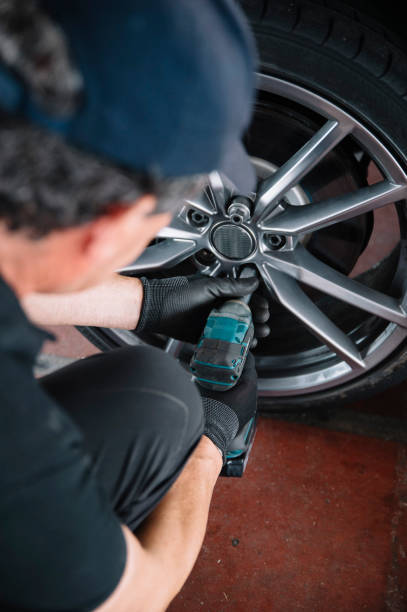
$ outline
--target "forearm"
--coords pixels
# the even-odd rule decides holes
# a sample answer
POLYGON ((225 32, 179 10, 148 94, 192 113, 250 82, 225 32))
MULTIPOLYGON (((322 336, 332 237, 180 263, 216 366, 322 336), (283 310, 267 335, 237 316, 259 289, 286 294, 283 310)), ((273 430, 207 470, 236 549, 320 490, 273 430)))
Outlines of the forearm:
POLYGON ((155 510, 144 523, 137 536, 143 547, 159 565, 161 576, 154 589, 154 599, 150 608, 151 612, 165 608, 179 591, 185 582, 192 569, 200 550, 206 529, 209 509, 214 487, 222 466, 222 460, 220 452, 209 439, 203 436, 180 476, 155 510), (158 584, 162 585, 163 589, 161 593, 158 584))
POLYGON ((123 527, 127 548, 127 559, 125 571, 119 584, 114 593, 94 612, 163 612, 184 584, 199 554, 206 528, 208 513, 214 487, 222 465, 221 453, 209 439, 203 436, 179 477, 157 507, 139 529, 135 537, 127 527, 123 527))
POLYGON ((134 329, 138 324, 143 297, 143 288, 140 280, 133 277, 127 277, 116 274, 111 279, 97 286, 78 292, 66 294, 31 294, 23 298, 23 306, 29 318, 38 325, 83 325, 129 329, 134 329))

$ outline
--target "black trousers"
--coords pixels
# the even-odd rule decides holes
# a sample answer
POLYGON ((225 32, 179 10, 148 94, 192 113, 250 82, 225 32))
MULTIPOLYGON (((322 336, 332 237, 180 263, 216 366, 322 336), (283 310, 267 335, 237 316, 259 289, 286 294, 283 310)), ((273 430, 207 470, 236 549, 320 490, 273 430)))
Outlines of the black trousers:
POLYGON ((78 361, 41 379, 41 383, 47 391, 71 417, 83 432, 87 448, 94 460, 98 479, 108 495, 119 519, 133 531, 154 508, 179 475, 185 463, 201 437, 203 429, 203 412, 199 394, 186 371, 170 356, 157 348, 136 346, 118 349, 78 361))

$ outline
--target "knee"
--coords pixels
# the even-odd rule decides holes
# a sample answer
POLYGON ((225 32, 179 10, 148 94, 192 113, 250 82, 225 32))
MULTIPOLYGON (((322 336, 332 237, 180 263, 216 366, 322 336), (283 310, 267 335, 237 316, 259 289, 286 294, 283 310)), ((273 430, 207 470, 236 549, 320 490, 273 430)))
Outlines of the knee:
POLYGON ((149 441, 160 453, 179 448, 186 454, 201 436, 203 429, 203 416, 202 403, 196 387, 191 381, 190 376, 173 357, 154 347, 137 346, 118 349, 77 362, 51 375, 42 381, 43 386, 62 406, 67 407, 70 414, 84 429, 88 429, 88 420, 96 421, 91 428, 110 432, 109 438, 113 441, 119 438, 122 445, 131 445, 142 438, 149 441))
POLYGON ((165 438, 166 444, 175 449, 179 447, 186 448, 194 444, 203 433, 203 412, 201 398, 195 384, 191 380, 190 374, 170 355, 154 347, 140 346, 120 349, 120 361, 124 368, 127 381, 131 380, 138 411, 143 407, 145 425, 161 439, 165 438))

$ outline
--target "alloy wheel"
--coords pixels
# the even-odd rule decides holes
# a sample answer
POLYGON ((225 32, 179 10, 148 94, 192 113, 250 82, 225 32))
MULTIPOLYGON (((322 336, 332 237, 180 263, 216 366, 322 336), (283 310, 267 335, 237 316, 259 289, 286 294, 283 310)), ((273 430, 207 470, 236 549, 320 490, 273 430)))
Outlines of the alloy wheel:
MULTIPOLYGON (((406 287, 403 281, 396 292, 379 290, 359 277, 354 278, 316 257, 308 247, 313 236, 320 232, 376 210, 403 201, 407 195, 407 177, 397 160, 370 130, 331 102, 294 84, 267 75, 258 75, 258 90, 305 108, 317 117, 317 128, 311 137, 283 163, 277 167, 271 160, 253 158, 259 179, 256 193, 239 194, 228 178, 217 172, 210 173, 208 188, 197 198, 186 201, 170 226, 161 231, 155 244, 148 247, 138 260, 122 270, 124 274, 139 275, 171 270, 187 260, 193 263, 196 269, 209 276, 225 275, 238 276, 244 266, 255 266, 273 305, 284 310, 317 341, 298 350, 256 355, 261 395, 292 395, 308 393, 334 386, 361 375, 385 359, 407 336, 406 287), (378 180, 347 192, 317 201, 309 197, 303 183, 312 171, 317 172, 330 153, 349 139, 374 163, 380 176, 378 180), (322 295, 339 302, 365 316, 349 327, 340 324, 322 307, 317 298, 322 295)), ((170 339, 166 342, 166 350, 186 359, 190 348, 170 339)), ((125 343, 135 343, 133 332, 116 331, 125 343)), ((399 251, 397 262, 399 268, 404 265, 403 252, 399 251)))

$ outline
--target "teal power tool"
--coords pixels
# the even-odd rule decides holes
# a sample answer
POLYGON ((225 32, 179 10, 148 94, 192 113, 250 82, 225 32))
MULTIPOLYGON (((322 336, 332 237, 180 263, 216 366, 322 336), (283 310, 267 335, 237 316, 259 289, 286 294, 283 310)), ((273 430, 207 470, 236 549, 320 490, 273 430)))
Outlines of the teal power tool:
MULTIPOLYGON (((248 305, 252 295, 239 299, 228 300, 218 307, 212 309, 207 320, 203 333, 196 347, 190 363, 190 369, 198 384, 202 387, 218 391, 226 391, 232 388, 238 381, 242 373, 254 333, 254 329, 251 311, 248 305)), ((256 419, 251 419, 240 431, 228 451, 227 460, 222 470, 222 475, 227 476, 241 477, 245 469, 255 436, 256 426, 256 419)), ((256 274, 254 269, 246 267, 239 278, 249 277, 256 274)))

